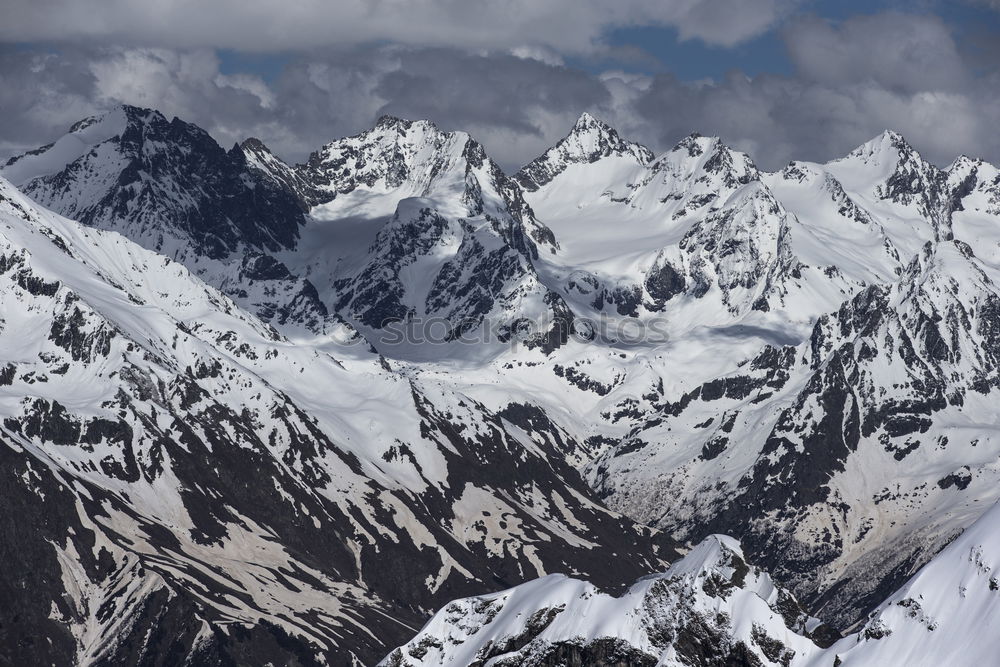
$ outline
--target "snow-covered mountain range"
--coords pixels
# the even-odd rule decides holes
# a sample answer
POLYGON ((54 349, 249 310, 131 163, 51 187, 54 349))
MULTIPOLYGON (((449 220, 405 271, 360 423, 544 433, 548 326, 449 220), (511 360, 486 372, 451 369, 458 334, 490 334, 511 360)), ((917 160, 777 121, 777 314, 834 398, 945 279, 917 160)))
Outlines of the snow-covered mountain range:
POLYGON ((981 637, 964 662, 963 646, 996 624, 990 533, 1000 487, 1000 170, 965 156, 942 170, 890 130, 829 164, 797 162, 770 174, 718 139, 690 135, 660 157, 585 113, 563 140, 514 175, 506 175, 472 136, 387 116, 366 132, 326 144, 301 165, 288 165, 254 138, 226 150, 197 126, 128 105, 80 122, 52 144, 10 159, 0 170, 0 397, 6 570, 0 576, 0 654, 15 664, 266 664, 784 664, 971 664, 995 648, 981 637))

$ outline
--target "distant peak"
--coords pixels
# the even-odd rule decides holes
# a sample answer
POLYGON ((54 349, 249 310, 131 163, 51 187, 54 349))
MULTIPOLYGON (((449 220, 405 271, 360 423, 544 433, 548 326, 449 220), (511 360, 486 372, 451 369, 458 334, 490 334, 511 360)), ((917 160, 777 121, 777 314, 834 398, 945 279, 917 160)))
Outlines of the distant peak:
POLYGON ((712 137, 705 137, 697 132, 693 132, 679 141, 670 152, 686 151, 690 157, 697 157, 712 148, 714 144, 721 143, 718 138, 712 137))
POLYGON ((373 132, 405 134, 413 130, 426 132, 432 134, 440 131, 436 124, 432 121, 424 119, 420 119, 414 120, 402 118, 388 114, 383 114, 378 119, 372 129, 366 132, 362 132, 362 135, 373 132))
POLYGON ((405 131, 414 126, 424 126, 436 129, 436 125, 431 121, 427 120, 411 120, 402 118, 388 114, 384 114, 378 118, 373 129, 392 129, 405 131))
POLYGON ((947 172, 952 172, 963 169, 977 168, 987 164, 983 159, 971 157, 965 154, 961 154, 944 170, 947 172))
POLYGON ((583 112, 575 123, 566 139, 567 140, 586 134, 595 134, 601 137, 605 137, 610 142, 617 145, 633 145, 633 143, 626 140, 621 137, 615 128, 605 121, 587 112, 583 112))
POLYGON ((587 129, 597 127, 610 130, 613 129, 605 122, 597 118, 588 112, 583 112, 579 117, 574 125, 574 129, 587 129))
POLYGON ((166 122, 166 117, 159 111, 155 109, 135 106, 126 104, 123 104, 116 108, 124 113, 126 117, 129 121, 147 122, 154 119, 166 122))
POLYGON ((645 147, 622 138, 617 131, 611 125, 587 112, 583 112, 580 116, 567 136, 557 144, 557 148, 561 146, 567 150, 569 154, 578 158, 582 157, 589 161, 600 157, 617 154, 621 155, 630 154, 635 156, 645 163, 652 159, 652 155, 645 147))
POLYGON ((727 164, 731 163, 735 160, 742 161, 743 158, 749 159, 743 154, 733 149, 717 136, 707 136, 694 132, 683 138, 671 149, 670 153, 686 153, 688 157, 695 158, 705 155, 716 156, 708 161, 713 165, 720 161, 727 164))
POLYGON ((388 114, 382 114, 377 120, 374 127, 394 127, 401 124, 406 124, 409 122, 398 117, 388 114))
POLYGON ((147 115, 159 113, 157 110, 151 108, 143 107, 127 104, 121 104, 116 107, 128 114, 147 115))
POLYGON ((628 158, 641 165, 647 165, 655 158, 651 151, 643 145, 623 139, 614 128, 587 112, 583 112, 568 134, 543 154, 517 172, 515 179, 526 191, 535 191, 552 180, 571 164, 595 163, 606 157, 628 158))
POLYGON ((911 146, 901 134, 893 130, 886 129, 874 139, 883 143, 887 143, 897 148, 913 150, 911 146))
POLYGON ((70 127, 68 132, 72 134, 73 133, 79 132, 93 125, 101 120, 102 116, 90 116, 76 122, 70 127))
POLYGON ((125 104, 121 104, 111 108, 104 112, 86 117, 74 123, 68 130, 68 134, 79 133, 88 128, 98 124, 112 116, 124 117, 128 121, 141 120, 160 113, 152 109, 143 108, 125 104))
POLYGON ((848 156, 870 158, 868 157, 877 156, 891 150, 899 154, 900 156, 916 152, 901 134, 893 130, 887 129, 861 145, 849 154, 848 156))
POLYGON ((243 149, 258 152, 271 152, 270 150, 263 141, 255 137, 249 137, 237 146, 243 149))

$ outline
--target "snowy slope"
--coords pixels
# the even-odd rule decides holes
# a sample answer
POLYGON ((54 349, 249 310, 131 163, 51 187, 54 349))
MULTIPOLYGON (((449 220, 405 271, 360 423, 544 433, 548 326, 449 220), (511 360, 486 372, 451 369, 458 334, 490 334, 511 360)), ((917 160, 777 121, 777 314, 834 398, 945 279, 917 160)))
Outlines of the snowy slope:
MULTIPOLYGON (((604 128, 601 142, 593 139, 595 121, 585 116, 558 145, 519 173, 519 181, 531 180, 536 170, 549 174, 524 195, 539 219, 553 231, 560 244, 560 253, 540 256, 539 271, 547 284, 564 297, 576 315, 600 321, 640 320, 644 327, 661 327, 678 346, 704 340, 707 330, 723 329, 743 339, 753 339, 758 346, 769 338, 805 338, 815 316, 834 308, 864 284, 815 254, 804 259, 796 251, 820 244, 774 194, 748 156, 731 149, 718 139, 692 135, 655 160, 604 128), (618 150, 583 151, 579 146, 619 146, 618 150)), ((729 360, 729 369, 746 356, 737 356, 729 360)))
MULTIPOLYGON (((37 572, 0 577, 8 589, 23 577, 43 577, 31 597, 16 595, 18 610, 6 609, 4 625, 23 637, 56 638, 52 662, 128 661, 132 651, 195 656, 206 650, 217 663, 249 649, 283 662, 300 653, 340 663, 352 655, 370 661, 404 638, 423 613, 459 593, 469 594, 499 581, 514 583, 553 571, 581 573, 616 586, 656 566, 672 553, 670 541, 601 508, 564 457, 577 445, 560 429, 529 409, 512 406, 500 415, 441 386, 420 386, 372 356, 335 358, 322 349, 290 341, 173 262, 112 233, 90 229, 44 211, 0 180, 1 294, 4 315, 0 407, 5 468, 4 501, 20 507, 49 501, 54 519, 27 533, 10 527, 11 548, 35 553, 37 572), (622 555, 629 571, 607 572, 600 564, 605 548, 622 555), (186 619, 183 631, 167 624, 186 619)), ((43 657, 21 643, 17 659, 31 663, 43 657)))
POLYGON ((1000 278, 1000 225, 997 221, 1000 216, 1000 169, 981 160, 975 160, 962 156, 947 168, 948 179, 951 195, 951 226, 954 236, 969 244, 994 278, 1000 278))

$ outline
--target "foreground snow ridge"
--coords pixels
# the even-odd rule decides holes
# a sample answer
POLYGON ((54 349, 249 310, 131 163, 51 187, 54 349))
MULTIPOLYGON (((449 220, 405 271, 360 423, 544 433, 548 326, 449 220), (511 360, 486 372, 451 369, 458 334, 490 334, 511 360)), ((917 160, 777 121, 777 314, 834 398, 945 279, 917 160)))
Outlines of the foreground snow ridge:
POLYGON ((768 575, 747 564, 737 541, 727 536, 711 535, 663 573, 640 579, 618 598, 586 582, 560 575, 551 575, 496 594, 455 601, 436 614, 413 640, 393 652, 381 663, 382 667, 422 666, 599 664, 658 665, 722 664, 787 665, 793 659, 814 655, 835 633, 804 613, 790 594, 776 586, 768 575))
POLYGON ((597 665, 659 666, 742 665, 786 667, 935 667, 943 665, 994 665, 1000 652, 1000 636, 995 631, 1000 605, 1000 511, 997 504, 872 613, 860 630, 844 637, 805 613, 789 593, 776 585, 767 574, 746 563, 737 541, 721 534, 708 537, 664 573, 643 578, 617 597, 583 581, 560 575, 550 575, 495 594, 454 601, 436 614, 412 641, 388 654, 379 667, 597 665))

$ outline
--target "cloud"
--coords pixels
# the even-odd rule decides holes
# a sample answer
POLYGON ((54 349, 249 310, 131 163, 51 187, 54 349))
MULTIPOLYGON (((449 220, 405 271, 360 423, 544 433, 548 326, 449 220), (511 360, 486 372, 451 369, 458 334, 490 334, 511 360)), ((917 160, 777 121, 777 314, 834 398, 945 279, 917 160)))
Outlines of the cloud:
POLYGON ((364 130, 382 113, 433 120, 445 130, 469 130, 507 170, 526 163, 564 135, 581 111, 590 111, 608 120, 624 134, 661 152, 692 131, 716 135, 748 153, 764 168, 778 168, 791 159, 827 160, 842 155, 887 127, 900 131, 928 158, 943 165, 962 152, 1000 161, 1000 75, 964 64, 949 28, 933 17, 891 13, 833 23, 811 18, 794 20, 781 32, 789 48, 792 74, 748 76, 736 70, 718 80, 684 81, 669 73, 650 75, 616 71, 593 74, 569 65, 552 49, 523 46, 498 50, 394 45, 366 45, 319 49, 292 56, 281 72, 265 80, 255 75, 220 71, 220 60, 212 49, 62 47, 59 52, 0 49, 0 151, 34 147, 53 140, 78 119, 121 102, 151 106, 202 126, 225 145, 256 135, 286 159, 301 160, 328 141, 364 130))
POLYGON ((830 85, 837 85, 864 80, 870 80, 884 87, 904 91, 913 91, 934 89, 951 90, 967 86, 969 82, 965 67, 949 28, 941 19, 935 16, 889 12, 881 14, 854 17, 838 24, 815 17, 795 21, 785 29, 785 38, 792 60, 804 79, 830 85))
POLYGON ((1000 0, 965 0, 965 3, 971 5, 975 6, 979 6, 997 11, 1000 11, 1000 0))
POLYGON ((301 160, 328 141, 364 130, 383 114, 432 119, 444 129, 469 131, 484 143, 496 159, 510 169, 543 150, 553 138, 565 132, 582 109, 595 109, 610 102, 610 94, 602 81, 573 67, 505 53, 472 53, 450 49, 379 46, 316 53, 294 60, 271 82, 249 74, 222 74, 216 53, 206 49, 183 51, 155 48, 107 48, 48 54, 13 51, 0 57, 0 75, 11 84, 0 88, 0 145, 8 145, 8 153, 46 143, 61 135, 75 121, 121 103, 157 108, 168 117, 176 116, 201 125, 225 146, 255 135, 288 160, 301 160))
POLYGON ((0 88, 0 145, 5 145, 10 153, 54 140, 76 121, 122 103, 154 107, 170 116, 175 115, 203 124, 221 141, 230 142, 245 138, 244 132, 270 128, 268 114, 275 104, 273 93, 259 77, 248 75, 221 75, 217 56, 210 50, 180 52, 164 49, 109 49, 92 50, 68 49, 53 54, 18 50, 0 52, 0 78, 5 82, 0 88))
POLYGON ((1000 139, 994 130, 1000 120, 1000 91, 997 74, 977 78, 962 59, 953 34, 937 17, 890 12, 878 15, 856 17, 837 23, 811 18, 795 20, 783 31, 795 73, 791 76, 763 75, 751 78, 736 71, 721 80, 692 85, 667 74, 655 77, 630 106, 640 118, 632 124, 645 131, 644 140, 659 146, 669 145, 692 131, 722 136, 729 143, 750 153, 762 167, 774 169, 791 159, 827 160, 841 155, 887 128, 897 129, 929 159, 943 165, 962 152, 997 160, 1000 156, 1000 139))
POLYGON ((899 130, 929 159, 943 165, 963 152, 997 159, 1000 155, 1000 144, 994 136, 996 96, 954 91, 929 91, 903 92, 882 87, 871 81, 834 86, 784 77, 762 76, 751 79, 735 74, 720 82, 694 88, 669 76, 657 76, 645 95, 636 100, 635 109, 642 120, 635 125, 648 128, 644 139, 654 145, 668 146, 692 131, 719 136, 735 147, 748 152, 763 168, 776 169, 792 159, 823 161, 838 157, 887 128, 899 130))
POLYGON ((700 39, 709 44, 732 46, 764 33, 804 3, 793 0, 682 0, 674 3, 662 3, 666 5, 673 5, 678 13, 672 24, 678 29, 681 40, 700 39))
POLYGON ((186 49, 221 48, 263 52, 292 51, 380 42, 422 46, 499 49, 546 47, 562 53, 581 53, 600 48, 604 34, 617 27, 656 26, 676 28, 683 39, 699 39, 714 45, 731 46, 763 33, 787 15, 801 0, 598 0, 305 0, 290 2, 261 0, 8 0, 0 28, 0 42, 44 42, 121 45, 186 49))
POLYGON ((59 56, 55 54, 0 50, 0 121, 0 143, 10 152, 34 147, 54 139, 53 132, 55 128, 68 128, 71 123, 92 113, 96 107, 93 97, 94 77, 87 69, 80 66, 79 58, 59 56))

